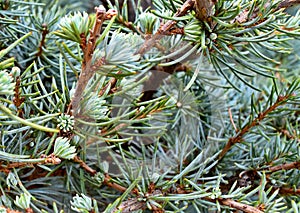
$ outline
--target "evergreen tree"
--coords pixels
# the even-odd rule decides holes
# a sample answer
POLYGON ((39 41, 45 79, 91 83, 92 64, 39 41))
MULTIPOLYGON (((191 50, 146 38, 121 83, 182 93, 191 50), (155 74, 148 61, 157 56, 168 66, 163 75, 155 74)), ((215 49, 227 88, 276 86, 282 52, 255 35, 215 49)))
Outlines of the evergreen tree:
POLYGON ((108 213, 125 212, 208 212, 243 212, 252 213, 299 212, 300 208, 300 121, 299 117, 300 89, 300 41, 300 13, 298 0, 238 0, 152 0, 98 1, 0 0, 0 212, 103 212, 108 213), (98 5, 92 11, 93 3, 98 5))

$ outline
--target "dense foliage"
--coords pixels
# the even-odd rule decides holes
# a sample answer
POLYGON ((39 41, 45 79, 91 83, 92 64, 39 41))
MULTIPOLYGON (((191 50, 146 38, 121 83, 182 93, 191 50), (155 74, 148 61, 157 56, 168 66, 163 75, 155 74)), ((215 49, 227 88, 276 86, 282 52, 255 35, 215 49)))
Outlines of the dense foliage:
POLYGON ((270 212, 299 212, 300 206, 300 140, 299 136, 300 70, 300 11, 296 1, 262 0, 248 1, 210 0, 96 1, 0 0, 0 212, 7 212, 171 212, 247 212, 251 213, 270 212))

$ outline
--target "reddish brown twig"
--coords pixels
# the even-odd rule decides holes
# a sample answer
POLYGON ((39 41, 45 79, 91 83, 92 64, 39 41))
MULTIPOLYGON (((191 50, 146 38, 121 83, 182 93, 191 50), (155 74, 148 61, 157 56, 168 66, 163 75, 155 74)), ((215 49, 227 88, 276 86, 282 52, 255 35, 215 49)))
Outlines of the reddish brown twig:
POLYGON ((14 163, 10 163, 6 165, 3 165, 3 162, 0 162, 0 172, 3 172, 7 174, 10 173, 13 168, 18 168, 29 167, 33 167, 33 164, 32 163, 28 164, 30 163, 24 163, 18 162, 14 163))
MULTIPOLYGON (((169 20, 159 28, 159 29, 150 39, 146 40, 139 50, 138 52, 139 54, 143 54, 149 50, 150 50, 150 48, 154 46, 158 40, 159 40, 174 26, 177 22, 173 20, 169 20)), ((187 0, 182 6, 175 14, 174 17, 178 17, 182 16, 186 14, 188 10, 192 9, 194 5, 195 1, 196 0, 187 0)))
MULTIPOLYGON (((240 14, 233 19, 232 23, 236 22, 241 23, 243 23, 249 20, 249 19, 253 19, 259 15, 258 10, 259 12, 258 8, 255 8, 253 13, 250 18, 249 16, 248 18, 249 11, 248 7, 247 9, 243 10, 240 14)), ((277 6, 276 10, 280 10, 279 9, 291 7, 297 4, 300 4, 300 0, 284 0, 277 6)), ((265 8, 270 5, 270 2, 266 2, 265 6, 264 6, 265 8)))
MULTIPOLYGON (((113 182, 112 179, 109 175, 110 174, 105 174, 105 177, 103 183, 104 184, 120 192, 125 192, 127 188, 122 186, 118 184, 113 182)), ((97 172, 97 171, 88 166, 84 161, 79 158, 81 157, 75 156, 73 160, 75 161, 73 162, 79 163, 82 168, 91 175, 94 176, 97 172)), ((137 190, 133 190, 134 195, 139 193, 135 191, 137 190)))
POLYGON ((13 102, 17 109, 18 115, 19 117, 24 118, 23 114, 24 114, 23 110, 24 109, 20 108, 21 104, 25 101, 25 98, 21 96, 20 86, 21 84, 21 80, 20 76, 17 76, 16 78, 16 82, 14 90, 14 95, 13 102))
POLYGON ((297 162, 288 163, 274 166, 269 168, 268 171, 272 172, 281 171, 279 170, 284 170, 299 169, 300 167, 300 161, 295 161, 297 162))
POLYGON ((45 43, 46 37, 49 32, 48 28, 46 23, 43 23, 42 26, 43 30, 42 28, 42 36, 38 50, 37 54, 36 55, 37 57, 41 56, 43 52, 43 48, 45 47, 45 43))
POLYGON ((286 0, 282 1, 278 6, 278 9, 291 7, 297 4, 300 4, 300 0, 286 0))
POLYGON ((279 188, 273 188, 275 189, 279 189, 279 193, 281 194, 288 195, 298 195, 299 197, 300 193, 300 188, 291 188, 279 187, 281 188, 277 187, 279 188))
POLYGON ((117 79, 113 77, 113 78, 110 79, 106 85, 102 88, 98 94, 99 98, 100 97, 105 93, 108 88, 110 88, 110 92, 112 92, 114 89, 115 84, 116 86, 117 80, 117 79))
POLYGON ((108 175, 110 174, 105 174, 105 178, 103 183, 108 186, 120 192, 125 192, 127 188, 120 185, 112 181, 112 178, 108 175))
POLYGON ((19 168, 29 167, 33 167, 38 164, 38 165, 43 164, 51 164, 56 165, 61 163, 61 160, 52 153, 53 154, 47 155, 41 155, 41 157, 39 160, 38 158, 36 162, 29 162, 31 163, 23 162, 15 162, 9 163, 5 165, 4 162, 0 161, 0 172, 4 172, 8 174, 12 169, 19 168))
POLYGON ((74 162, 79 163, 82 168, 86 171, 93 176, 97 173, 97 171, 88 166, 84 161, 79 158, 81 157, 76 156, 73 158, 74 162))
POLYGON ((96 18, 95 23, 92 30, 90 30, 90 36, 85 47, 84 52, 82 66, 82 70, 79 77, 76 88, 75 93, 70 105, 73 109, 73 113, 75 116, 78 112, 78 109, 80 101, 82 97, 83 92, 88 82, 93 76, 95 72, 91 70, 92 64, 92 58, 96 45, 97 38, 99 37, 102 25, 105 19, 106 15, 106 11, 104 7, 100 6, 95 8, 96 12, 96 18))
POLYGON ((143 33, 137 28, 136 27, 131 21, 126 21, 120 14, 117 18, 117 22, 121 23, 123 25, 127 28, 136 33, 143 35, 143 33))
POLYGON ((240 203, 231 199, 218 199, 219 203, 223 205, 228 206, 235 209, 240 210, 246 213, 262 213, 265 212, 257 208, 246 204, 240 203))
POLYGON ((220 154, 218 158, 219 160, 223 158, 225 155, 231 148, 234 144, 239 143, 241 142, 244 135, 250 131, 250 129, 258 125, 264 119, 265 119, 268 114, 272 112, 277 108, 285 103, 285 101, 290 97, 288 96, 279 96, 276 102, 263 112, 262 112, 250 123, 241 129, 237 135, 229 139, 227 143, 220 154))

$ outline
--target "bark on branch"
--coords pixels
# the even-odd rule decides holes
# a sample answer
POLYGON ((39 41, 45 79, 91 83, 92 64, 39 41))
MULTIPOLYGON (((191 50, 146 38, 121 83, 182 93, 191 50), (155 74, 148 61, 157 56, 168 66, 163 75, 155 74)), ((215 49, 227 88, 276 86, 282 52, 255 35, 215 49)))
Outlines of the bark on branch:
POLYGON ((219 199, 220 204, 228 206, 235 209, 240 210, 247 213, 262 213, 264 212, 255 207, 247 205, 247 204, 240 203, 235 201, 231 199, 219 199))
POLYGON ((99 37, 102 25, 105 19, 106 13, 106 9, 102 6, 100 6, 95 8, 96 12, 96 18, 95 23, 92 30, 90 32, 90 36, 88 40, 84 49, 83 48, 84 53, 82 65, 82 70, 78 80, 76 88, 75 93, 70 106, 72 107, 74 115, 78 114, 79 103, 80 103, 83 93, 88 81, 93 77, 94 73, 92 69, 91 70, 92 64, 92 58, 96 45, 97 38, 99 37))
MULTIPOLYGON (((160 40, 176 23, 176 21, 172 20, 170 20, 168 21, 160 27, 160 28, 150 39, 146 40, 140 49, 139 48, 138 54, 143 54, 145 53, 153 47, 159 39, 160 40)), ((182 6, 176 13, 174 16, 175 17, 179 17, 184 15, 188 12, 187 11, 193 8, 195 2, 194 1, 196 0, 187 0, 182 6)))
POLYGON ((214 15, 214 5, 216 4, 217 0, 195 0, 196 16, 199 20, 205 21, 209 19, 208 18, 214 15))
POLYGON ((300 168, 300 161, 295 161, 297 162, 293 162, 279 165, 275 166, 269 168, 268 171, 273 172, 274 172, 282 170, 289 170, 293 169, 297 168, 296 169, 300 168))
POLYGON ((266 118, 268 114, 269 114, 275 110, 280 106, 284 104, 288 100, 289 96, 290 95, 285 95, 287 96, 280 96, 278 97, 276 102, 267 109, 264 111, 258 114, 258 116, 250 123, 242 128, 234 137, 230 138, 220 154, 218 158, 220 161, 232 147, 234 145, 241 142, 245 134, 249 132, 253 127, 258 126, 260 122, 266 118))
POLYGON ((297 4, 300 4, 300 0, 286 0, 282 1, 278 6, 278 9, 291 7, 297 4))

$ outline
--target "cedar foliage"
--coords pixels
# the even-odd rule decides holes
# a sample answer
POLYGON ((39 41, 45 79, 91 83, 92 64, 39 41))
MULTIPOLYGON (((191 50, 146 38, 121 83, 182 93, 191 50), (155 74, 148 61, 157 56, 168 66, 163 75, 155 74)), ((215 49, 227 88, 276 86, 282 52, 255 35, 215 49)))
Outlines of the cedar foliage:
POLYGON ((246 212, 250 213, 271 212, 298 212, 300 208, 300 153, 299 142, 300 65, 299 56, 300 18, 299 1, 259 0, 253 1, 205 0, 102 1, 0 0, 0 212, 157 212, 246 212))

